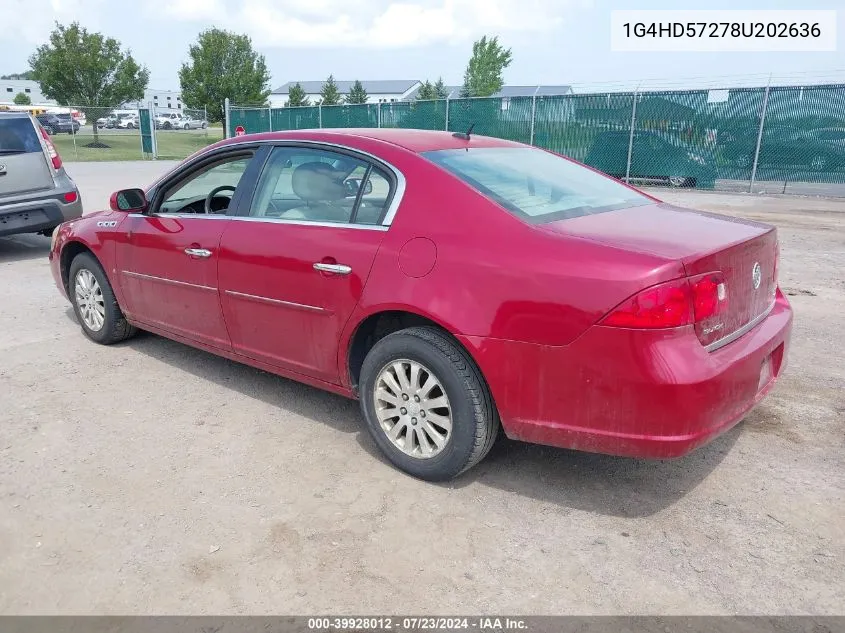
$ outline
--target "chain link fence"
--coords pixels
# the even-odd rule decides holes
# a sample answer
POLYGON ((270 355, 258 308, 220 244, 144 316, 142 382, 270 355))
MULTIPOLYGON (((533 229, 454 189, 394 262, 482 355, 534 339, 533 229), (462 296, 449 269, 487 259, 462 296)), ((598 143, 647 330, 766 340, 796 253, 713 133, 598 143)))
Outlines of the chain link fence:
POLYGON ((109 107, 55 106, 46 107, 36 117, 50 135, 61 156, 68 161, 105 161, 156 158, 181 160, 203 147, 223 138, 222 126, 209 124, 205 110, 183 108, 179 109, 157 108, 150 104, 145 106, 149 108, 152 119, 152 132, 155 136, 154 153, 143 153, 139 108, 118 106, 109 107))
POLYGON ((226 131, 231 137, 240 126, 248 133, 319 128, 358 127, 409 128, 466 132, 472 125, 474 133, 513 140, 546 148, 569 156, 616 177, 637 184, 764 193, 791 193, 845 196, 845 84, 827 85, 589 94, 580 95, 462 99, 288 108, 228 106, 226 131))

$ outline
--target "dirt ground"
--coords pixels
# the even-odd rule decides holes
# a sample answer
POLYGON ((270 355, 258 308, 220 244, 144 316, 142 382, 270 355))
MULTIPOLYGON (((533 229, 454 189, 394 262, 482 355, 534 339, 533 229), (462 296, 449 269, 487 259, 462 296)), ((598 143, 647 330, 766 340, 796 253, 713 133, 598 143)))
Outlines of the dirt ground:
MULTIPOLYGON (((787 371, 770 396, 735 429, 684 459, 662 462, 640 461, 572 452, 500 440, 483 463, 450 485, 432 485, 404 476, 382 460, 363 426, 356 403, 147 334, 110 348, 94 345, 82 335, 70 307, 53 286, 46 259, 48 239, 32 236, 0 239, 0 614, 274 614, 366 613, 469 614, 842 614, 845 598, 845 200, 660 192, 666 200, 775 223, 782 241, 781 283, 797 313, 787 371)), ((148 183, 165 163, 70 165, 89 210, 104 203, 110 189, 148 183)))

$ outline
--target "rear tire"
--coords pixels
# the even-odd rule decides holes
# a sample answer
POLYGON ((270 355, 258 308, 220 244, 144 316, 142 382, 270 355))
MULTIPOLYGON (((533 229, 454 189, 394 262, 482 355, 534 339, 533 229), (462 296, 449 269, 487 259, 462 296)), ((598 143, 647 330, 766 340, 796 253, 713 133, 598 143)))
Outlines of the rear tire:
POLYGON ((480 371, 465 350, 441 331, 433 327, 413 327, 389 334, 377 342, 366 356, 362 367, 359 394, 362 411, 373 439, 392 464, 412 476, 431 481, 440 481, 452 479, 476 464, 490 451, 498 432, 499 420, 491 395, 480 371), (399 378, 396 366, 401 368, 403 379, 399 378))
POLYGON ((80 253, 71 262, 68 279, 68 293, 83 331, 93 341, 106 345, 117 343, 134 335, 138 330, 128 323, 119 306, 107 277, 96 258, 89 253, 80 253))

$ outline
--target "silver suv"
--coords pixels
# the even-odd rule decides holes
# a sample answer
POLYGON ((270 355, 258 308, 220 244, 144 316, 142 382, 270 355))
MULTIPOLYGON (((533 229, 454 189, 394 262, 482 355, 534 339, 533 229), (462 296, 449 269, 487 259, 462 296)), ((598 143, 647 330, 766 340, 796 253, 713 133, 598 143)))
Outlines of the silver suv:
POLYGON ((27 112, 0 112, 0 236, 18 233, 40 233, 48 236, 58 224, 82 216, 82 205, 80 193, 75 183, 65 171, 60 157, 50 137, 40 124, 27 112))

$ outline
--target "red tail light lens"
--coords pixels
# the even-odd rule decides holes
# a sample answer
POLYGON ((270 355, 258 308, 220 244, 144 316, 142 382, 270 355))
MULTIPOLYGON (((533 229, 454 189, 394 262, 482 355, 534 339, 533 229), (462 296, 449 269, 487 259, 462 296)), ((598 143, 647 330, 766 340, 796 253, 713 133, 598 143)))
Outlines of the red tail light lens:
POLYGON ((72 203, 76 201, 78 197, 78 196, 77 192, 73 191, 64 194, 63 198, 66 203, 72 203))
POLYGON ((729 299, 723 274, 720 271, 716 273, 710 273, 690 278, 690 284, 692 292, 693 312, 696 333, 701 343, 706 345, 719 339, 724 335, 724 316, 727 311, 729 299))
POLYGON ((39 127, 41 135, 45 142, 46 147, 52 163, 53 168, 56 170, 60 169, 62 165, 62 161, 51 139, 43 127, 39 127))
POLYGON ((709 274, 690 280, 692 290, 694 315, 696 323, 717 315, 726 308, 727 294, 723 276, 719 273, 715 274, 709 274))
POLYGON ((692 306, 689 282, 685 279, 679 279, 650 287, 633 296, 618 306, 605 317, 601 323, 606 326, 647 329, 680 327, 692 323, 692 306))
POLYGON ((722 273, 718 272, 668 282, 648 288, 628 299, 613 310, 601 321, 601 325, 641 329, 673 328, 693 324, 703 345, 718 339, 722 334, 723 320, 728 304, 727 288, 722 273))

